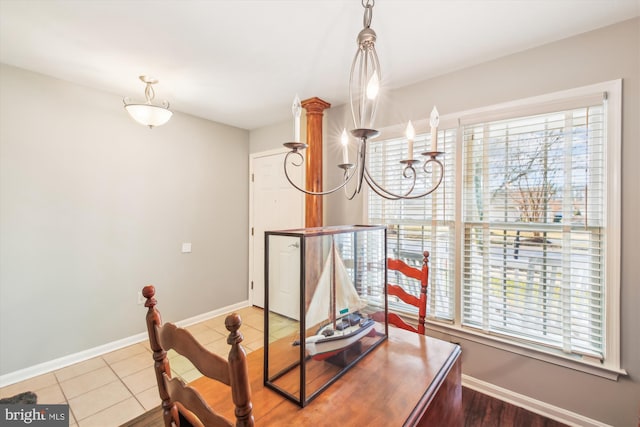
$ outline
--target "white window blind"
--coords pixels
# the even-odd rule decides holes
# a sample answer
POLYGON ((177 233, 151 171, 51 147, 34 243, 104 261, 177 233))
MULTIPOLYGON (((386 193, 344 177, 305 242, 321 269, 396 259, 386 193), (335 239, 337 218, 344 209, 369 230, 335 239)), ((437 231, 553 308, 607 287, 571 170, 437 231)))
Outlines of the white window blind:
POLYGON ((604 208, 605 168, 604 107, 602 97, 599 102, 579 108, 550 113, 468 125, 463 127, 464 155, 464 182, 463 201, 464 235, 462 301, 462 324, 487 332, 556 348, 565 352, 604 357, 604 208))
MULTIPOLYGON (((445 175, 441 188, 423 199, 390 201, 371 193, 366 200, 369 223, 388 226, 388 255, 420 263, 424 249, 431 252, 427 318, 432 329, 613 379, 624 371, 620 365, 620 234, 621 80, 616 80, 441 117, 442 128, 438 133, 439 150, 444 151, 445 175)), ((368 169, 377 181, 401 194, 403 186, 399 161, 407 157, 404 137, 370 143, 368 169)), ((414 157, 430 146, 430 135, 417 136, 414 157)), ((415 312, 408 306, 390 300, 391 311, 415 312)))
MULTIPOLYGON (((368 197, 368 219, 370 224, 383 224, 388 226, 388 257, 402 259, 410 265, 418 266, 422 264, 424 250, 430 252, 427 318, 452 321, 454 314, 454 278, 455 211, 454 207, 455 173, 454 163, 455 155, 456 129, 439 130, 438 137, 438 149, 446 153, 439 158, 445 165, 445 175, 441 186, 432 194, 423 198, 410 200, 387 200, 370 191, 368 197)), ((379 142, 372 142, 369 148, 368 159, 368 169, 375 181, 396 194, 406 193, 411 180, 402 177, 402 166, 399 161, 407 158, 407 142, 403 137, 379 142)), ((400 284, 409 292, 419 297, 419 283, 405 278, 399 274, 390 272, 389 281, 400 284)), ((421 152, 431 150, 431 136, 426 134, 416 135, 414 143, 414 159, 421 159, 421 152)), ((423 173, 421 164, 415 166, 418 174, 416 192, 431 187, 434 176, 423 173)), ((390 300, 390 307, 400 312, 417 313, 415 307, 405 304, 398 300, 390 300)))

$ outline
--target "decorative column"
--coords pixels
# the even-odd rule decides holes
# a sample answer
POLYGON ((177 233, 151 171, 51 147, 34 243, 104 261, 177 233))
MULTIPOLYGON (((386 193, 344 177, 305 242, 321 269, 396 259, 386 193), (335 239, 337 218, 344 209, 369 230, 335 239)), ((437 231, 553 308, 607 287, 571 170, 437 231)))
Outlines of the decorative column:
MULTIPOLYGON (((322 191, 323 167, 323 111, 332 105, 316 97, 301 101, 301 105, 306 111, 306 119, 307 125, 306 138, 306 142, 308 146, 306 150, 306 168, 305 172, 306 190, 316 192, 322 191)), ((323 211, 322 196, 305 195, 305 227, 318 227, 323 225, 323 211)))
MULTIPOLYGON (((330 104, 318 98, 314 97, 301 102, 301 106, 306 110, 306 142, 308 146, 306 150, 305 171, 306 190, 317 192, 323 191, 323 111, 331 106, 330 104)), ((307 284, 305 297, 307 302, 310 302, 320 277, 323 263, 323 239, 309 239, 306 248, 305 259, 318 261, 308 264, 305 270, 305 280, 307 284)), ((323 205, 322 196, 305 195, 305 227, 319 227, 323 225, 323 205)), ((308 329, 314 325, 307 325, 308 329)), ((305 312, 309 308, 305 306, 305 312)))

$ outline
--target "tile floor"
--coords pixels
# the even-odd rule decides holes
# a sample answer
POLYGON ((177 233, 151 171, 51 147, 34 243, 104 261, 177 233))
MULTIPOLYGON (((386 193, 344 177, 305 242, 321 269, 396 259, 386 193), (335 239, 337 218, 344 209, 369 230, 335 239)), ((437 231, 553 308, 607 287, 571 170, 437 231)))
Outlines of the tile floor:
MULTIPOLYGON (((70 427, 105 427, 118 426, 159 405, 160 403, 153 366, 152 352, 147 341, 140 343, 49 373, 20 382, 0 389, 0 398, 7 397, 26 391, 34 391, 38 397, 38 403, 61 404, 70 404, 70 427)), ((227 357, 229 347, 225 340, 228 333, 224 326, 224 314, 186 328, 210 351, 227 357)), ((248 307, 237 311, 243 319, 241 330, 244 336, 243 346, 249 352, 262 347, 264 334, 263 310, 255 307, 248 307)), ((195 379, 200 375, 190 363, 175 352, 169 351, 169 357, 173 375, 181 377, 186 383, 195 379)), ((278 332, 274 327, 274 333, 278 332)))

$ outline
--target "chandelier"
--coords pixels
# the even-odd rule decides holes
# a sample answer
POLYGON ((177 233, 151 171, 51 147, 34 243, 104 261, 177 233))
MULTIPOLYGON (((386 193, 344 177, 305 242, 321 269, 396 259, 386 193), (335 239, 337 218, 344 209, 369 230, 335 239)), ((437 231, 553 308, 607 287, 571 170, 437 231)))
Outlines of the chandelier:
POLYGON ((132 103, 129 97, 123 98, 124 107, 134 120, 141 124, 151 128, 165 124, 171 117, 173 113, 169 109, 169 103, 163 100, 160 105, 155 105, 151 103, 155 96, 155 92, 152 85, 157 84, 159 80, 146 76, 138 76, 142 82, 146 84, 145 91, 146 103, 132 103))
POLYGON ((289 176, 288 167, 302 167, 305 160, 301 152, 308 145, 299 141, 300 102, 297 95, 292 108, 295 126, 295 142, 288 142, 283 145, 290 150, 286 155, 284 161, 284 170, 286 178, 293 187, 306 194, 324 196, 344 188, 346 197, 350 200, 362 191, 364 181, 379 196, 391 200, 420 198, 430 194, 438 188, 442 181, 444 173, 443 163, 436 158, 443 153, 437 150, 437 129, 439 122, 439 116, 435 106, 430 116, 431 134, 431 151, 421 152, 422 160, 413 159, 413 141, 416 133, 410 121, 407 127, 408 158, 400 161, 403 180, 403 190, 394 192, 384 188, 371 176, 366 165, 367 143, 381 133, 373 128, 379 98, 378 95, 381 78, 379 62, 375 48, 376 32, 371 28, 372 12, 376 0, 361 0, 364 9, 363 28, 358 35, 357 40, 358 47, 351 68, 349 86, 349 97, 354 129, 349 132, 357 141, 357 156, 354 163, 350 163, 348 157, 348 147, 349 139, 345 129, 342 134, 342 145, 343 163, 336 166, 343 171, 343 179, 340 185, 327 191, 317 192, 305 190, 294 183, 289 176), (426 175, 432 175, 432 187, 417 190, 416 182, 420 168, 426 175), (355 177, 356 181, 351 190, 347 190, 347 186, 355 177))

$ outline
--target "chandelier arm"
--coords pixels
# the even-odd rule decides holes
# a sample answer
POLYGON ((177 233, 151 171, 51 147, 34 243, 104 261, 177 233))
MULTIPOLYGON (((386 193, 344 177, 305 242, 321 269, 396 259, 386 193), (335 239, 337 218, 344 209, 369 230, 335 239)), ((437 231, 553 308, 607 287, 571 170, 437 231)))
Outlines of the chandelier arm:
POLYGON ((366 172, 366 154, 367 150, 366 146, 368 137, 366 136, 360 137, 361 143, 358 150, 356 164, 356 171, 352 174, 352 178, 357 172, 358 177, 358 181, 351 195, 348 194, 346 187, 345 188, 345 195, 348 200, 352 200, 355 196, 361 192, 363 184, 366 180, 366 174, 369 172, 366 172))
POLYGON ((403 170, 402 175, 405 178, 410 178, 411 176, 409 176, 408 171, 411 171, 412 179, 412 182, 410 187, 406 192, 403 197, 405 197, 412 193, 415 187, 416 182, 417 178, 417 174, 413 166, 409 163, 408 163, 403 170))
MULTIPOLYGON (((441 185, 444 175, 444 167, 441 161, 433 157, 425 162, 423 169, 426 174, 426 168, 429 163, 435 163, 439 166, 440 174, 437 182, 428 190, 419 194, 411 195, 413 188, 409 192, 402 195, 391 192, 385 189, 374 180, 367 169, 365 174, 365 178, 371 189, 380 196, 389 200, 412 199, 417 199, 428 195, 434 192, 441 185)), ((414 179, 415 181, 415 174, 414 179)))
MULTIPOLYGON (((395 200, 406 199, 411 190, 403 195, 397 194, 390 191, 384 188, 379 184, 374 179, 369 172, 367 167, 365 170, 365 179, 369 186, 374 192, 380 196, 389 200, 395 200)), ((414 182, 412 186, 412 190, 415 183, 415 174, 414 176, 414 182)))
MULTIPOLYGON (((354 199, 354 198, 359 192, 360 191, 356 188, 355 187, 353 191, 349 196, 346 185, 342 188, 344 188, 344 192, 346 199, 350 201, 354 199)), ((352 172, 352 178, 356 173, 356 171, 355 170, 353 174, 352 172)), ((345 177, 347 173, 347 172, 345 169, 345 177)))
POLYGON ((428 173, 426 169, 429 163, 434 163, 438 165, 440 172, 438 180, 429 190, 419 194, 408 197, 405 198, 410 199, 415 199, 423 197, 432 193, 437 189, 438 189, 442 182, 444 177, 444 166, 442 162, 434 157, 432 157, 426 161, 423 166, 423 172, 428 173))
POLYGON ((366 181, 376 194, 391 200, 405 199, 411 194, 415 187, 417 176, 416 172, 413 166, 414 161, 406 161, 402 174, 403 178, 409 178, 411 177, 408 172, 410 171, 413 179, 410 187, 403 195, 396 194, 387 190, 377 183, 374 178, 370 175, 368 170, 366 167, 366 137, 362 137, 363 156, 362 160, 363 168, 363 172, 365 172, 366 181), (383 192, 386 196, 382 194, 383 192))
POLYGON ((296 167, 301 167, 304 163, 304 156, 300 152, 296 151, 291 151, 286 154, 283 167, 286 179, 293 187, 302 192, 308 195, 321 196, 328 195, 333 193, 343 188, 348 184, 355 174, 355 170, 349 177, 346 169, 345 171, 346 180, 340 185, 330 190, 321 192, 315 192, 306 190, 300 187, 293 182, 290 177, 287 170, 288 159, 291 154, 295 154, 301 159, 300 163, 295 163, 294 159, 290 162, 296 167))
POLYGON ((381 187, 374 182, 367 169, 364 178, 368 184, 370 189, 376 193, 379 196, 389 200, 398 200, 403 197, 397 196, 393 196, 388 193, 381 187))
MULTIPOLYGON (((355 169, 350 178, 357 174, 359 176, 357 184, 352 193, 351 192, 350 196, 345 185, 344 189, 345 197, 349 200, 353 200, 355 196, 361 192, 364 176, 364 166, 366 163, 366 138, 362 138, 362 144, 361 144, 356 157, 356 162, 355 169)), ((347 169, 345 169, 345 178, 347 173, 347 169)))

